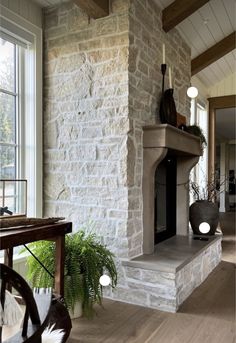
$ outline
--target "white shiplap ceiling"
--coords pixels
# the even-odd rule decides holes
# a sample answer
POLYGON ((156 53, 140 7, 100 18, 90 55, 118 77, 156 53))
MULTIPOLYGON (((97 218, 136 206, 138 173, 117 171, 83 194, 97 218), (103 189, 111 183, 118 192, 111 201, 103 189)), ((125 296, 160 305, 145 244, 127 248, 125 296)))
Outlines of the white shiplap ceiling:
MULTIPOLYGON (((194 58, 236 30, 236 0, 210 0, 210 1, 178 25, 177 28, 184 39, 191 48, 191 57, 194 58)), ((208 88, 219 82, 231 74, 236 71, 236 49, 204 69, 196 75, 205 85, 208 88)), ((53 6, 70 0, 32 0, 37 3, 42 7, 53 6)), ((173 0, 155 0, 162 10, 174 1, 173 0)))
MULTIPOLYGON (((236 0, 211 0, 198 10, 178 25, 177 28, 184 39, 191 48, 191 57, 194 58, 236 30, 236 0)), ((229 75, 236 71, 236 50, 232 51, 214 63, 204 69, 196 75, 205 85, 206 87, 210 87, 219 82, 229 75)), ((158 5, 163 9, 172 3, 174 0, 155 0, 158 5)))

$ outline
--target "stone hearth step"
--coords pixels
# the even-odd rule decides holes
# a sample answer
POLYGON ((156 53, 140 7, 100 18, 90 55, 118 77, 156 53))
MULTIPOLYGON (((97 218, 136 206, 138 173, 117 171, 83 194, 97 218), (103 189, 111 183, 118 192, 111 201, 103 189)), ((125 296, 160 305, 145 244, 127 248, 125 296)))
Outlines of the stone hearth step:
POLYGON ((157 245, 154 253, 150 255, 144 255, 122 262, 126 281, 126 286, 118 287, 111 296, 114 299, 121 300, 131 303, 170 312, 176 312, 181 304, 193 291, 197 287, 201 284, 219 263, 221 260, 221 236, 209 236, 207 241, 197 239, 193 239, 197 236, 175 236, 157 245))

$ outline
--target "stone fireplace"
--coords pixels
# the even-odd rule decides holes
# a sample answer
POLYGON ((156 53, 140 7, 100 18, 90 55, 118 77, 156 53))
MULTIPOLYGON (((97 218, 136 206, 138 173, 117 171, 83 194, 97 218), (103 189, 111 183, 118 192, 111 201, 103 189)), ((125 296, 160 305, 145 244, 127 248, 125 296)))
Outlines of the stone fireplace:
POLYGON ((127 301, 166 311, 175 312, 181 304, 192 292, 197 286, 201 284, 219 262, 221 257, 221 237, 208 237, 202 240, 189 233, 189 174, 194 165, 198 162, 201 152, 200 139, 167 124, 144 126, 143 132, 143 254, 135 258, 123 261, 123 265, 127 282, 127 301), (161 233, 164 238, 155 240, 157 224, 165 226, 161 233), (156 187, 157 183, 165 186, 166 181, 170 183, 164 194, 160 187, 156 187), (131 294, 135 290, 141 292, 142 297, 131 294), (167 192, 173 192, 173 196, 169 201, 167 192), (165 211, 166 221, 164 221, 161 211, 165 211), (170 167, 163 168, 163 161, 165 166, 170 162, 170 167), (174 216, 174 220, 168 220, 168 216, 174 216), (161 193, 160 197, 156 196, 157 191, 161 193), (162 172, 157 172, 160 165, 162 172), (158 208, 158 201, 163 203, 158 208), (164 206, 170 206, 169 211, 164 206), (157 217, 161 215, 161 221, 157 217), (171 177, 176 179, 172 182, 171 177))
MULTIPOLYGON (((191 168, 196 162, 200 154, 199 139, 168 125, 158 125, 157 111, 161 94, 162 75, 160 68, 162 61, 162 43, 166 45, 166 64, 172 66, 174 95, 177 111, 186 117, 189 123, 190 101, 185 94, 191 78, 191 58, 190 49, 175 28, 166 34, 162 29, 161 11, 154 0, 110 0, 110 15, 93 21, 71 1, 45 10, 44 55, 44 216, 63 216, 72 221, 74 231, 84 228, 94 231, 98 237, 115 255, 118 272, 118 284, 115 290, 106 290, 106 296, 119 300, 175 312, 179 305, 216 265, 220 258, 220 241, 212 237, 208 242, 193 241, 188 234, 188 192, 185 185, 191 168), (175 219, 175 235, 155 246, 154 235, 155 213, 154 209, 155 189, 154 175, 169 153, 176 162, 176 199, 174 207, 175 219)), ((168 74, 165 82, 168 88, 168 74)))

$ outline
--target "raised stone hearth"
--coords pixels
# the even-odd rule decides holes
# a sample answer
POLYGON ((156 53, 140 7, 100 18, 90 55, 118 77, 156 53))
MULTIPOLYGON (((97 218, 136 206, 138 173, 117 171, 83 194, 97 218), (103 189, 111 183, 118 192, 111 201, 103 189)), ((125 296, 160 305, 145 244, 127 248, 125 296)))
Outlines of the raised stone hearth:
POLYGON ((153 254, 140 256, 130 261, 124 261, 123 263, 127 280, 127 288, 123 294, 124 300, 133 303, 165 311, 176 312, 182 303, 192 292, 197 287, 204 281, 213 269, 217 266, 221 259, 221 236, 214 236, 208 237, 208 241, 198 240, 194 240, 194 236, 175 236, 159 244, 155 249, 153 254))

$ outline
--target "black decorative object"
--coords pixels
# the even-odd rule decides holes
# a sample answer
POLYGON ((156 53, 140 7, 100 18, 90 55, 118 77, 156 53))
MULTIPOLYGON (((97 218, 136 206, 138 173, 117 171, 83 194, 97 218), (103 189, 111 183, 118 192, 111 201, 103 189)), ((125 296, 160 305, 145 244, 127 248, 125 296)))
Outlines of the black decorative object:
POLYGON ((161 64, 162 79, 162 95, 164 92, 164 85, 165 77, 166 69, 167 65, 165 64, 161 64))
POLYGON ((53 331, 54 330, 62 330, 65 332, 64 334, 62 343, 67 341, 68 336, 69 338, 70 332, 72 327, 71 320, 69 313, 65 305, 64 300, 64 299, 57 295, 53 294, 52 303, 49 312, 48 322, 49 326, 54 325, 53 331))
POLYGON ((219 210, 217 204, 214 203, 210 201, 204 200, 200 200, 195 202, 190 206, 189 217, 190 223, 194 234, 199 235, 205 235, 200 231, 199 226, 202 223, 208 223, 209 225, 209 232, 205 233, 206 236, 207 235, 214 235, 218 225, 219 219, 219 210))
POLYGON ((178 126, 179 129, 183 131, 186 131, 187 127, 185 124, 182 124, 178 126))
POLYGON ((160 119, 161 123, 166 123, 176 127, 177 124, 177 114, 174 100, 173 95, 173 88, 170 88, 166 90, 164 90, 164 82, 166 70, 166 64, 162 64, 161 67, 162 77, 163 75, 162 82, 162 93, 160 105, 160 119))
POLYGON ((9 215, 13 215, 13 212, 9 210, 7 206, 3 207, 0 206, 0 216, 3 216, 4 214, 5 213, 9 215))

